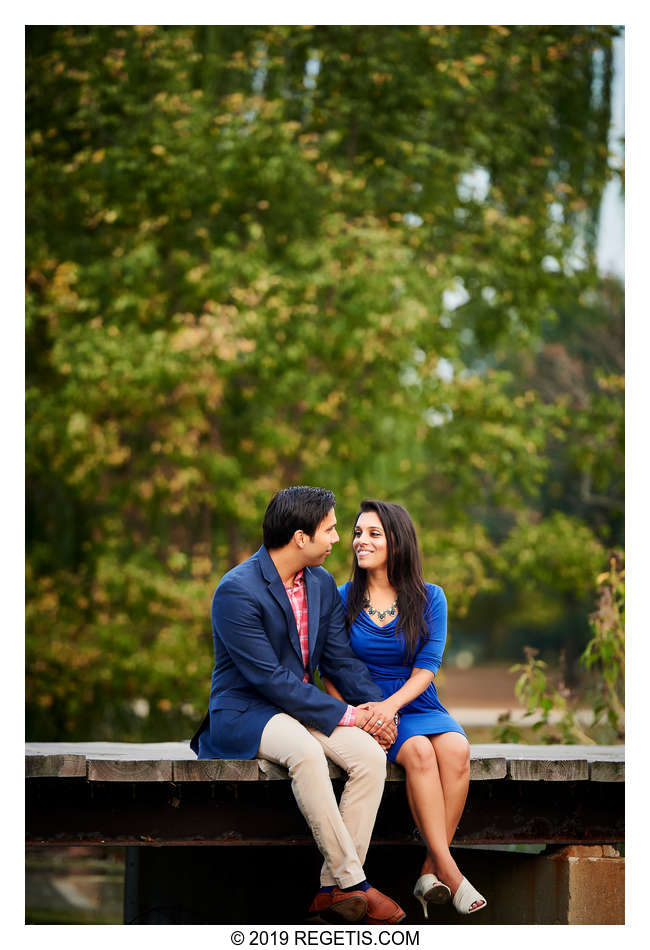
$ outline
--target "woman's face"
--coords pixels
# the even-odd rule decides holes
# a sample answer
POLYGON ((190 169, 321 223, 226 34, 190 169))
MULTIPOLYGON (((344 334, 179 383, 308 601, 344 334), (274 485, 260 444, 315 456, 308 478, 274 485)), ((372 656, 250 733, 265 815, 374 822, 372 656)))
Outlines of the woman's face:
POLYGON ((359 566, 368 570, 386 568, 387 562, 387 539, 380 519, 377 513, 373 511, 361 513, 355 525, 352 546, 359 566))

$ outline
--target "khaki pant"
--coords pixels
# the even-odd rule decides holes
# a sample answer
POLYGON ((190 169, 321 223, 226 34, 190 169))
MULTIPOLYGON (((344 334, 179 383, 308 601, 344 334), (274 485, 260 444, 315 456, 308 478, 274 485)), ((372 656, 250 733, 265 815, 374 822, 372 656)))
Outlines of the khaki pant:
POLYGON ((325 859, 321 872, 321 885, 337 884, 341 887, 349 887, 365 879, 363 867, 384 786, 386 771, 386 755, 375 739, 357 727, 336 727, 329 738, 316 729, 306 727, 286 713, 280 713, 270 719, 262 734, 258 756, 286 766, 292 781, 292 790, 298 805, 310 828, 317 846, 325 859), (348 778, 338 807, 329 774, 326 756, 348 772, 348 778))

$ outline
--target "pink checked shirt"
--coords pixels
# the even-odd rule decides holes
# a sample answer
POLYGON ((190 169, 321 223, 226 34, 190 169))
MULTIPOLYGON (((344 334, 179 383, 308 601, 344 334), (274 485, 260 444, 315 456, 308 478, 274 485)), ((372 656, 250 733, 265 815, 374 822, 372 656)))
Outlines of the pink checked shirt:
MULTIPOLYGON (((301 650, 305 672, 302 682, 309 682, 309 676, 307 671, 309 654, 308 635, 308 610, 306 592, 302 569, 295 575, 293 585, 284 585, 293 610, 300 641, 301 650)), ((354 726, 356 719, 356 709, 348 704, 347 710, 338 724, 342 726, 354 726)))

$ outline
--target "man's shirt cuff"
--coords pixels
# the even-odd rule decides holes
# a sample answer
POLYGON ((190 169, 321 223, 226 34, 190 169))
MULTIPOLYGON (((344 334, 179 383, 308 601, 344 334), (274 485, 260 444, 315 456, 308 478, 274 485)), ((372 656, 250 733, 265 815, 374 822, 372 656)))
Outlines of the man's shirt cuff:
POLYGON ((356 723, 356 708, 348 704, 347 709, 342 718, 338 724, 340 726, 354 726, 356 723))

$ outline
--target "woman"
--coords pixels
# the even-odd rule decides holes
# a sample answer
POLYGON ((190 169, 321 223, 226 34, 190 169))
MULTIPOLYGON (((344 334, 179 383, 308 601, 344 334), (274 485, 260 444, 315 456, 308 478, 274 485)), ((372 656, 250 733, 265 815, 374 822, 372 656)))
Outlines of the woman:
MULTIPOLYGON (((414 893, 428 919, 428 904, 451 900, 460 914, 470 914, 486 907, 486 899, 463 877, 448 849, 464 808, 469 784, 469 745, 462 728, 441 705, 433 681, 442 659, 446 635, 446 600, 441 587, 424 582, 414 526, 406 509, 396 504, 365 500, 357 517, 353 537, 354 565, 352 580, 339 588, 345 607, 352 648, 364 662, 385 696, 382 702, 364 704, 373 714, 364 729, 374 734, 378 726, 393 718, 398 725, 397 739, 387 752, 389 761, 395 761, 405 769, 407 797, 414 820, 428 849, 414 893)), ((328 680, 322 682, 329 693, 340 696, 328 680)))

